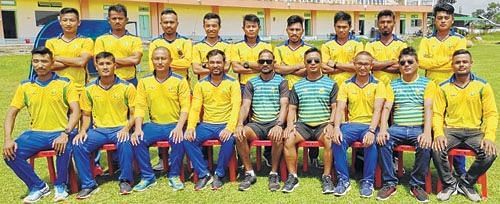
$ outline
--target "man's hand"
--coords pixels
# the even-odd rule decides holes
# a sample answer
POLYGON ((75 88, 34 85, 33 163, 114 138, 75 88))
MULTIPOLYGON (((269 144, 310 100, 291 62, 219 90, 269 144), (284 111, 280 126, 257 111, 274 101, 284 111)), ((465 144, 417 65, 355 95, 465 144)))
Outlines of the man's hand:
POLYGON ((387 130, 385 129, 381 129, 378 134, 377 137, 377 144, 381 146, 384 146, 388 140, 389 140, 390 136, 387 130))
POLYGON ((286 140, 289 138, 293 137, 295 134, 295 127, 293 126, 287 126, 284 131, 283 134, 283 139, 286 140))
POLYGON ((187 130, 186 130, 184 134, 184 138, 189 141, 192 142, 196 139, 196 135, 194 129, 189 129, 187 130))
POLYGON ((77 145, 82 144, 87 140, 88 134, 87 136, 86 132, 81 132, 77 134, 74 138, 72 143, 74 144, 72 145, 77 145))
POLYGON ((271 141, 278 142, 282 141, 282 136, 283 130, 281 126, 277 125, 276 125, 272 128, 271 128, 268 134, 268 136, 271 141))
POLYGON ((340 128, 334 128, 333 136, 332 141, 334 143, 338 145, 340 145, 341 141, 343 140, 343 136, 341 131, 340 128))
POLYGON ((225 129, 221 131, 219 135, 220 140, 223 142, 224 142, 228 141, 231 136, 233 133, 227 129, 225 129))
POLYGON ((182 128, 176 127, 170 132, 170 133, 169 137, 173 138, 173 142, 176 144, 180 143, 184 138, 183 139, 183 135, 182 128))
POLYGON ((246 137, 244 130, 244 126, 240 124, 240 125, 237 126, 235 131, 235 135, 237 139, 239 142, 243 141, 246 137))
POLYGON ((484 150, 487 156, 488 155, 497 155, 497 152, 495 143, 488 139, 483 139, 481 143, 481 144, 480 148, 484 150))
POLYGON ((15 142, 11 139, 6 139, 4 144, 3 151, 4 158, 5 158, 10 161, 15 159, 15 153, 17 150, 17 143, 15 142))
POLYGON ((121 129, 117 134, 118 142, 124 142, 129 140, 129 129, 125 127, 121 129))
POLYGON ((131 143, 133 146, 137 146, 140 142, 141 141, 143 140, 144 133, 141 129, 137 128, 136 128, 134 132, 132 134, 130 138, 131 142, 131 143))
POLYGON ((444 136, 440 136, 436 137, 432 145, 434 146, 432 148, 436 151, 440 152, 446 149, 447 145, 447 138, 444 136))
POLYGON ((375 138, 375 134, 369 131, 369 132, 366 133, 363 138, 363 146, 366 147, 371 146, 374 142, 375 138))
POLYGON ((334 135, 334 129, 333 125, 329 123, 329 124, 326 125, 324 129, 325 138, 331 140, 333 139, 334 135))
POLYGON ((432 139, 431 134, 427 133, 423 133, 417 137, 417 141, 418 141, 420 147, 426 149, 431 148, 432 144, 432 139))
POLYGON ((52 146, 52 147, 55 151, 57 155, 61 155, 64 154, 65 149, 69 139, 68 140, 68 135, 64 132, 62 132, 59 137, 58 137, 53 141, 52 146))

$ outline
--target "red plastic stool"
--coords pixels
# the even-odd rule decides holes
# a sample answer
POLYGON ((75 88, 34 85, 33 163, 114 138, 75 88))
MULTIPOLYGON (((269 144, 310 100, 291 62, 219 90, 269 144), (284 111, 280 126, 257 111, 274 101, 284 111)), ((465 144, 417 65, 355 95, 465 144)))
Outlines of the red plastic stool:
MULTIPOLYGON (((48 170, 51 183, 55 183, 56 179, 56 173, 54 165, 54 159, 52 158, 56 157, 56 152, 53 150, 43 150, 45 151, 41 151, 34 155, 29 158, 30 162, 30 166, 31 165, 33 169, 35 165, 35 159, 37 158, 46 157, 48 166, 48 170)), ((72 159, 70 159, 69 168, 69 186, 71 193, 77 193, 78 189, 77 178, 72 159)))
MULTIPOLYGON (((397 175, 400 179, 403 175, 403 164, 404 166, 403 158, 404 152, 415 152, 416 150, 417 149, 413 146, 409 145, 399 145, 394 148, 395 153, 396 152, 398 152, 398 171, 397 175)), ((428 172, 425 178, 425 189, 428 194, 430 194, 432 191, 432 187, 431 172, 430 165, 428 171, 428 172)), ((381 180, 383 179, 379 178, 377 179, 381 180)))
MULTIPOLYGON (((355 174, 355 167, 356 155, 356 151, 358 151, 358 149, 363 149, 364 147, 362 142, 357 141, 353 143, 352 142, 351 148, 352 152, 351 161, 351 165, 350 170, 351 168, 351 173, 355 174)), ((378 188, 382 187, 382 182, 381 178, 382 176, 380 164, 379 166, 377 161, 377 163, 375 173, 375 187, 378 188)), ((372 144, 375 145, 377 144, 372 144)))
MULTIPOLYGON (((213 146, 220 146, 221 142, 218 140, 207 140, 201 145, 209 148, 208 155, 208 166, 211 171, 212 171, 213 167, 213 146)), ((229 179, 231 182, 235 182, 236 180, 237 169, 236 152, 234 151, 228 164, 229 170, 229 179)), ((197 183, 198 179, 198 174, 195 172, 193 176, 193 182, 197 183)))
MULTIPOLYGON (((251 146, 255 146, 256 148, 256 170, 259 171, 261 170, 262 156, 262 147, 265 146, 272 146, 272 141, 268 140, 253 140, 250 145, 251 146)), ((279 168, 280 170, 280 174, 282 181, 286 181, 287 173, 287 169, 285 160, 283 156, 282 157, 280 160, 279 168)))
MULTIPOLYGON (((111 144, 104 144, 100 149, 106 151, 107 155, 108 171, 108 172, 110 176, 114 176, 114 169, 112 161, 113 161, 112 154, 112 152, 117 150, 117 146, 115 144, 109 143, 111 144)), ((95 173, 94 169, 96 168, 95 163, 93 159, 91 159, 90 164, 94 178, 96 176, 95 173)), ((94 156, 93 153, 91 158, 95 158, 95 154, 94 156)))
MULTIPOLYGON (((163 171, 164 173, 168 171, 169 167, 168 161, 169 157, 169 149, 171 146, 168 141, 159 141, 154 144, 151 145, 151 147, 158 147, 162 159, 163 167, 164 165, 163 171)), ((180 177, 181 181, 184 181, 184 164, 182 160, 181 164, 181 168, 180 177)))
MULTIPOLYGON (((298 147, 303 147, 303 161, 302 171, 307 173, 308 169, 308 148, 313 147, 324 147, 323 143, 320 141, 303 141, 298 144, 298 147)), ((282 181, 286 181, 288 175, 288 171, 286 166, 286 162, 283 157, 280 168, 281 177, 282 181)), ((331 172, 332 180, 336 180, 336 175, 335 170, 332 166, 331 172)), ((333 157, 332 159, 332 163, 334 161, 333 157)))

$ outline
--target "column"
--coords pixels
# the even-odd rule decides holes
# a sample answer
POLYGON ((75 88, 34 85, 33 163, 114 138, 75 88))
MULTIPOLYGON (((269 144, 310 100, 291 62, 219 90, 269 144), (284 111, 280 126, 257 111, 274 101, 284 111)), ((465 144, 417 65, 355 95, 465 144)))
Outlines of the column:
POLYGON ((360 34, 359 33, 359 11, 354 11, 353 20, 353 24, 352 24, 356 35, 360 34))
POLYGON ((269 8, 265 8, 264 10, 265 26, 264 24, 265 28, 265 34, 266 36, 270 36, 271 30, 272 29, 271 26, 271 20, 272 22, 271 14, 271 10, 269 8))
POLYGON ((151 35, 154 37, 159 35, 160 33, 159 23, 160 21, 159 15, 161 12, 160 10, 159 12, 158 5, 160 3, 149 3, 150 5, 150 9, 151 27, 151 35))
POLYGON ((89 7, 89 0, 80 0, 80 19, 86 19, 90 18, 89 7))
POLYGON ((219 6, 212 6, 211 8, 213 13, 219 14, 219 6))
POLYGON ((395 13, 395 24, 394 33, 398 35, 400 34, 401 27, 400 22, 400 12, 398 11, 396 12, 395 13))
POLYGON ((422 30, 421 28, 423 36, 426 36, 427 32, 427 12, 423 12, 422 15, 422 26, 421 24, 422 30))
POLYGON ((317 34, 317 11, 315 10, 311 10, 311 25, 312 27, 311 32, 312 36, 318 35, 317 34))

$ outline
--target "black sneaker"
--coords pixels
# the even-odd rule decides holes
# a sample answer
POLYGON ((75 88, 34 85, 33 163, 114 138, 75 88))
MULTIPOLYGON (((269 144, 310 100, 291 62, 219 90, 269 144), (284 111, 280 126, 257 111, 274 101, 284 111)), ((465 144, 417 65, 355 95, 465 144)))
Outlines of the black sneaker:
POLYGON ((424 203, 429 202, 429 197, 426 191, 419 186, 412 186, 410 190, 411 195, 415 197, 416 198, 418 202, 424 203))
POLYGON ((458 186, 458 192, 464 195, 470 200, 474 202, 479 202, 481 201, 481 197, 478 193, 473 186, 468 185, 462 182, 460 182, 458 186))
POLYGON ((280 178, 278 174, 270 174, 269 177, 269 190, 273 192, 279 190, 280 188, 280 178))
POLYGON ((243 181, 240 183, 239 188, 238 190, 243 191, 244 191, 248 190, 251 186, 252 184, 256 183, 257 178, 254 174, 254 176, 250 175, 252 174, 246 173, 243 181))
POLYGON ((379 191, 377 194, 377 200, 386 200, 388 199, 398 191, 394 185, 384 185, 379 191))
POLYGON ((93 194, 97 193, 99 190, 98 186, 96 185, 90 188, 86 188, 82 189, 77 195, 76 198, 79 199, 84 199, 88 198, 93 194))
POLYGON ((436 195, 436 198, 441 201, 444 201, 449 200, 452 195, 456 195, 457 193, 457 188, 458 184, 455 184, 448 186, 436 195))
POLYGON ((119 186, 120 190, 120 194, 122 195, 126 195, 131 193, 132 192, 132 188, 130 184, 128 182, 124 181, 120 181, 119 186))
POLYGON ((216 175, 214 175, 211 189, 213 190, 217 190, 221 188, 222 188, 223 185, 222 178, 216 175))
POLYGON ((332 179, 330 175, 323 175, 322 178, 322 193, 325 194, 330 194, 334 192, 334 185, 332 181, 332 179))
POLYGON ((298 178, 291 174, 289 174, 284 186, 282 190, 282 192, 286 193, 290 193, 293 192, 294 189, 299 186, 299 182, 298 178))
POLYGON ((198 191, 204 189, 208 184, 212 184, 213 180, 213 177, 209 174, 204 177, 199 179, 195 186, 195 190, 198 191))

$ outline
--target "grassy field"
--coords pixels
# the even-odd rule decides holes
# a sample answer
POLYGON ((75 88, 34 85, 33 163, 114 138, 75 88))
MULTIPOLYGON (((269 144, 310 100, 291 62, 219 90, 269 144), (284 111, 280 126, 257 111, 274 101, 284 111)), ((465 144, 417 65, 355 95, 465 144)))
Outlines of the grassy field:
MULTIPOLYGON (((164 175, 158 175, 159 185, 145 192, 122 196, 118 195, 118 183, 115 178, 104 177, 97 179, 102 191, 82 203, 102 203, 106 202, 121 203, 168 203, 172 202, 177 203, 277 203, 325 203, 330 202, 355 203, 363 202, 376 203, 375 197, 368 199, 359 198, 358 187, 356 180, 360 175, 352 176, 353 189, 346 196, 339 198, 329 195, 321 195, 320 170, 313 169, 308 173, 299 172, 300 182, 300 187, 290 194, 284 194, 280 192, 270 193, 267 189, 267 176, 269 169, 265 168, 258 173, 258 182, 247 192, 237 192, 238 183, 226 183, 222 190, 218 191, 205 190, 200 192, 195 192, 193 182, 187 182, 185 191, 174 192, 167 185, 167 181, 164 175)), ((500 73, 497 69, 498 64, 498 53, 500 53, 500 33, 483 37, 484 41, 478 42, 470 49, 474 56, 474 64, 473 71, 490 82, 494 89, 498 105, 500 101, 500 77, 500 73)), ((0 89, 0 118, 5 115, 15 89, 19 81, 25 79, 28 75, 29 55, 0 57, 0 69, 3 75, 0 79, 4 87, 0 89)), ((0 183, 4 186, 0 193, 1 203, 19 203, 26 192, 26 187, 5 164, 0 164, 0 183)), ((489 185, 489 197, 488 202, 495 203, 500 202, 500 184, 496 180, 500 175, 500 162, 495 162, 488 173, 489 185)), ((408 176, 406 174, 398 188, 399 192, 387 202, 391 203, 412 203, 416 201, 409 195, 408 176)), ((23 130, 27 129, 29 124, 27 111, 22 110, 17 119, 14 135, 19 135, 23 130)), ((49 181, 45 160, 39 159, 36 163, 36 171, 45 181, 49 181)), ((413 163, 413 154, 406 154, 405 165, 408 173, 413 163)), ((455 196, 451 202, 467 202, 466 198, 462 196, 455 196)), ((43 199, 42 203, 52 202, 53 193, 47 198, 43 199)), ((77 202, 73 194, 67 202, 77 202)), ((152 155, 157 155, 157 149, 151 149, 152 155)), ((433 181, 437 180, 435 171, 433 167, 433 181)), ((413 45, 418 44, 418 39, 409 43, 413 45)), ((431 200, 436 202, 436 197, 432 193, 431 200)), ((310 43, 319 46, 322 42, 312 42, 310 43)), ((153 157, 153 163, 157 162, 157 156, 153 157)), ((3 139, 0 139, 0 145, 3 146, 3 139)), ((0 130, 3 136, 3 124, 0 130)), ((142 64, 147 64, 144 58, 142 64)))

